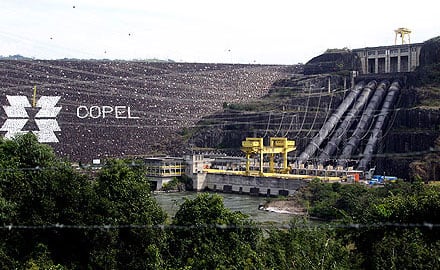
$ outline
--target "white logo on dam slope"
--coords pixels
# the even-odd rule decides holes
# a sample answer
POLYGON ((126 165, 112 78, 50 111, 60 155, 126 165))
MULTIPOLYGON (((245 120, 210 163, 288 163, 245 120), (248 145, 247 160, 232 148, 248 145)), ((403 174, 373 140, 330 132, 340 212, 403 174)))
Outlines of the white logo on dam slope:
POLYGON ((59 141, 54 132, 57 131, 61 131, 56 118, 62 107, 56 107, 56 105, 60 99, 60 96, 43 96, 37 101, 36 106, 39 109, 34 118, 35 123, 39 130, 23 130, 23 129, 30 118, 25 108, 32 108, 31 104, 26 96, 11 96, 7 95, 7 99, 10 105, 11 106, 2 106, 8 118, 0 129, 0 131, 6 131, 5 138, 11 138, 17 135, 32 132, 37 136, 39 142, 44 143, 54 143, 59 141))

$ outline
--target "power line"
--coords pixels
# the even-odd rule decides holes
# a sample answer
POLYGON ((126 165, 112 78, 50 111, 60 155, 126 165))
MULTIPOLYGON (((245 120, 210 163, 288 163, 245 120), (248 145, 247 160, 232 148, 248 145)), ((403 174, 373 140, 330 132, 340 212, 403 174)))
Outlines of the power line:
MULTIPOLYGON (((331 223, 325 223, 301 222, 303 223, 289 224, 270 224, 270 225, 259 223, 241 225, 243 224, 206 224, 186 225, 160 224, 98 224, 88 225, 66 224, 54 224, 32 225, 6 224, 0 226, 0 230, 8 231, 27 230, 109 230, 132 229, 148 229, 171 230, 183 230, 206 229, 219 229, 223 230, 244 229, 264 229, 268 230, 273 229, 289 229, 293 228, 306 229, 345 229, 398 228, 416 228, 435 229, 440 228, 440 224, 427 222, 421 223, 402 223, 384 222, 363 224, 361 223, 351 223, 347 224, 330 222, 331 223)), ((247 221, 252 221, 248 219, 247 221)))
MULTIPOLYGON (((440 149, 431 149, 424 151, 420 151, 400 153, 391 153, 375 154, 372 156, 378 158, 400 157, 412 157, 423 156, 429 154, 435 153, 440 153, 440 149)), ((34 167, 26 167, 10 168, 12 167, 2 168, 0 166, 0 172, 4 172, 25 171, 41 171, 50 170, 55 171, 60 170, 64 170, 67 168, 62 166, 58 167, 43 167, 38 166, 34 167)), ((132 167, 142 167, 143 165, 144 164, 139 164, 133 163, 135 164, 126 164, 127 166, 132 167)), ((350 157, 352 158, 350 159, 357 159, 362 157, 362 155, 354 155, 350 157)), ((69 163, 68 163, 64 163, 62 164, 69 165, 69 163)), ((105 164, 104 166, 101 167, 105 167, 105 164)))

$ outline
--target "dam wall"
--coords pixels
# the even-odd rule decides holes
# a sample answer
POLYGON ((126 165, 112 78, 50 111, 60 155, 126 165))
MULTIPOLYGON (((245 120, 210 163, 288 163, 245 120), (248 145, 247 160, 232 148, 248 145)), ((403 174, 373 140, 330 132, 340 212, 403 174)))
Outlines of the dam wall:
POLYGON ((306 185, 309 180, 298 180, 264 177, 244 176, 221 174, 206 174, 206 188, 213 191, 218 191, 230 193, 241 193, 253 195, 274 196, 280 195, 285 196, 291 195, 300 188, 306 185))
POLYGON ((6 138, 11 138, 18 134, 33 132, 41 142, 51 145, 58 155, 74 162, 90 163, 96 159, 105 159, 111 157, 120 157, 150 155, 181 155, 187 146, 182 142, 182 130, 194 126, 202 118, 222 110, 224 104, 252 101, 265 96, 274 82, 290 76, 298 70, 295 66, 187 63, 152 63, 140 61, 71 60, 0 60, 0 135, 6 138))

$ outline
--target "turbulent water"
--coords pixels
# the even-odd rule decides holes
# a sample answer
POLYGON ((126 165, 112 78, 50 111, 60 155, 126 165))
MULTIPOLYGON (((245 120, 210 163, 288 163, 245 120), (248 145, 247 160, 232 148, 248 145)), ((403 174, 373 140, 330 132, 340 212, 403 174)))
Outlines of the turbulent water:
MULTIPOLYGON (((224 206, 234 211, 238 211, 249 216, 253 221, 261 223, 265 223, 288 224, 292 216, 291 214, 279 213, 264 211, 258 209, 259 205, 265 202, 267 198, 261 197, 257 197, 246 195, 232 194, 216 193, 223 197, 224 206)), ((184 198, 194 198, 198 194, 193 192, 179 192, 177 193, 156 193, 154 196, 162 208, 167 212, 170 217, 173 217, 180 205, 184 202, 184 198)))

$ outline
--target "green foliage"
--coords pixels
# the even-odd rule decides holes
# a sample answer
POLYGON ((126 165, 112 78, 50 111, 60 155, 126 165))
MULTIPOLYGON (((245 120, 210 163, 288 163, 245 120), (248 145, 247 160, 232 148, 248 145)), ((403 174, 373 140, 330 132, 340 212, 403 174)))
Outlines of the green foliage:
POLYGON ((244 111, 257 111, 258 109, 258 104, 254 103, 232 103, 227 105, 225 109, 227 108, 231 110, 244 111))
POLYGON ((328 227, 317 226, 309 221, 299 218, 294 218, 291 223, 289 229, 285 231, 281 230, 273 230, 269 232, 269 236, 266 240, 266 249, 262 251, 265 264, 268 269, 353 269, 359 267, 358 263, 351 260, 349 247, 344 244, 340 238, 337 238, 335 230, 328 227))
MULTIPOLYGON (((182 191, 186 190, 186 189, 190 183, 188 183, 192 180, 188 177, 187 176, 183 177, 174 177, 170 182, 162 184, 162 190, 165 191, 169 191, 173 190, 178 191, 182 191)), ((192 181, 191 183, 191 188, 192 186, 192 181)))
POLYGON ((435 241, 432 243, 427 242, 419 229, 406 229, 397 231, 393 230, 386 232, 382 239, 375 241, 372 247, 371 266, 375 269, 440 269, 440 241, 435 241))
MULTIPOLYGON (((16 258, 14 258, 7 253, 9 253, 6 246, 5 245, 4 241, 3 243, 0 243, 0 269, 17 269, 17 263, 15 259, 16 258)), ((4 237, 1 233, 0 235, 0 239, 2 240, 5 238, 4 237)), ((8 246, 10 250, 11 247, 12 246, 8 246)))
MULTIPOLYGON (((94 185, 96 197, 94 207, 93 224, 127 225, 126 224, 150 226, 163 224, 166 219, 166 215, 151 195, 149 188, 149 183, 144 174, 138 167, 121 160, 110 160, 101 171, 94 185)), ((116 231, 101 231, 91 232, 89 236, 94 239, 97 244, 94 248, 96 261, 94 262, 101 267, 139 269, 144 269, 149 268, 149 263, 143 258, 155 256, 156 250, 160 248, 164 241, 162 231, 157 229, 152 228, 126 229, 123 228, 116 231)))
POLYGON ((1 154, 2 161, 7 161, 6 158, 11 158, 11 164, 15 163, 17 165, 23 168, 27 168, 46 167, 51 166, 56 161, 56 157, 52 150, 49 146, 38 143, 36 136, 30 133, 18 137, 13 140, 1 140, 1 154))
POLYGON ((0 224, 43 226, 55 224, 76 225, 122 225, 129 224, 152 225, 152 228, 108 230, 44 229, 33 229, 0 231, 0 265, 2 269, 28 268, 33 269, 63 269, 63 267, 75 269, 111 269, 127 267, 131 269, 156 269, 157 264, 152 265, 144 258, 155 258, 157 250, 161 250, 164 238, 162 230, 153 229, 155 224, 161 224, 166 220, 166 215, 151 196, 148 182, 144 175, 141 167, 122 161, 109 161, 95 181, 75 172, 69 164, 59 160, 48 146, 39 144, 35 136, 30 133, 11 140, 0 140, 0 224))
POLYGON ((183 127, 182 129, 178 131, 178 134, 182 136, 185 141, 189 140, 194 134, 195 133, 196 133, 199 128, 197 127, 183 127))
POLYGON ((423 227, 410 228, 404 225, 411 224, 440 224, 440 188, 426 185, 421 182, 410 183, 399 181, 395 183, 389 183, 380 188, 370 188, 360 185, 342 185, 338 183, 331 184, 312 181, 308 187, 302 191, 302 198, 308 200, 311 206, 310 213, 319 217, 331 220, 337 219, 346 224, 362 224, 362 228, 358 230, 347 228, 338 229, 335 239, 343 240, 346 244, 354 247, 350 253, 351 258, 359 258, 362 262, 361 267, 365 269, 437 269, 439 265, 437 250, 440 242, 440 233, 437 228, 423 227))
MULTIPOLYGON (((417 95, 418 105, 426 107, 431 107, 436 108, 440 107, 440 64, 438 64, 438 70, 439 68, 438 74, 434 75, 432 75, 435 79, 434 81, 429 79, 427 80, 431 81, 431 85, 418 88, 415 90, 417 95), (439 80, 436 83, 435 80, 439 80)), ((424 83, 427 84, 429 83, 424 83)))
POLYGON ((184 183, 185 189, 186 190, 193 190, 193 179, 190 177, 186 175, 182 175, 179 180, 183 185, 184 183))
POLYGON ((69 164, 56 158, 51 149, 38 143, 34 135, 28 134, 12 140, 0 140, 0 224, 43 226, 39 229, 13 229, 0 231, 0 269, 282 269, 440 269, 440 232, 438 227, 430 224, 440 224, 440 187, 425 185, 421 182, 410 183, 402 182, 391 183, 379 188, 370 188, 360 185, 331 184, 313 180, 310 185, 299 192, 298 198, 310 206, 310 213, 323 219, 339 221, 325 226, 302 219, 293 219, 288 229, 272 228, 264 232, 244 215, 239 212, 233 212, 224 207, 221 196, 202 194, 191 200, 186 200, 179 208, 168 229, 159 229, 166 221, 166 215, 151 195, 148 181, 141 166, 130 161, 110 160, 94 179, 75 173, 69 164), (41 228, 52 224, 60 224, 80 226, 99 225, 101 229, 41 228), (354 224, 363 225, 357 229, 343 224, 354 224), (103 229, 112 224, 115 228, 103 229))
POLYGON ((315 179, 304 189, 301 192, 302 199, 311 204, 310 213, 313 216, 328 220, 345 218, 349 216, 355 218, 353 215, 365 209, 365 205, 368 201, 368 196, 366 188, 360 185, 342 185, 339 183, 334 183, 330 184, 321 182, 319 179, 315 179))
POLYGON ((323 53, 346 53, 352 51, 347 47, 343 47, 345 48, 340 49, 342 48, 329 48, 323 53))
POLYGON ((372 189, 366 186, 357 184, 349 185, 342 185, 338 183, 329 184, 314 180, 305 189, 301 190, 301 198, 311 204, 310 215, 329 220, 342 219, 348 222, 355 222, 364 223, 381 221, 379 222, 422 222, 427 221, 427 216, 430 222, 435 222, 440 221, 440 217, 437 213, 440 206, 440 194, 437 187, 427 186, 420 182, 410 183, 399 181, 395 183, 388 183, 382 188, 372 189))
POLYGON ((433 64, 426 65, 422 67, 418 68, 417 72, 419 85, 423 86, 424 85, 439 85, 440 83, 440 63, 431 63, 433 64))
POLYGON ((121 160, 110 160, 101 171, 94 186, 95 193, 100 199, 97 204, 99 216, 97 222, 104 224, 152 224, 156 222, 159 224, 164 221, 166 217, 164 212, 160 209, 156 201, 151 196, 150 189, 150 185, 148 180, 143 172, 121 160))
POLYGON ((419 190, 420 184, 418 183, 413 186, 412 193, 406 194, 393 194, 384 198, 381 198, 373 207, 372 213, 374 219, 386 222, 415 223, 422 223, 426 222, 435 223, 440 223, 440 195, 439 191, 432 187, 426 186, 422 186, 423 190, 419 190))
POLYGON ((50 251, 49 253, 47 246, 44 245, 44 244, 38 243, 31 255, 31 258, 27 261, 26 265, 26 269, 33 270, 62 270, 66 268, 59 264, 55 265, 52 261, 50 251))
POLYGON ((252 111, 256 112, 261 111, 265 111, 271 109, 275 109, 274 104, 271 102, 263 101, 259 100, 261 101, 255 101, 244 103, 234 103, 224 104, 224 109, 226 109, 238 111, 252 111))
MULTIPOLYGON (((81 224, 85 223, 84 216, 90 204, 91 189, 85 177, 76 174, 67 163, 57 160, 52 150, 48 147, 39 143, 34 135, 26 134, 13 140, 0 142, 0 162, 1 166, 0 199, 0 224, 37 225, 64 224, 81 224)), ((19 231, 15 230, 10 232, 3 232, 0 237, 9 246, 16 247, 7 251, 7 255, 20 261, 26 260, 33 251, 33 247, 42 244, 48 247, 53 258, 64 258, 68 260, 81 260, 80 256, 87 256, 83 252, 71 253, 78 248, 82 233, 77 231, 69 232, 55 230, 19 231), (68 240, 72 240, 71 245, 56 246, 68 240)))
POLYGON ((191 200, 186 200, 180 207, 173 220, 172 224, 177 228, 169 232, 170 236, 169 248, 170 256, 168 259, 172 266, 177 268, 189 267, 192 269, 258 269, 262 267, 259 256, 255 250, 262 235, 261 229, 253 227, 254 223, 250 221, 242 214, 238 212, 232 212, 223 205, 222 197, 216 195, 202 194, 191 200))

